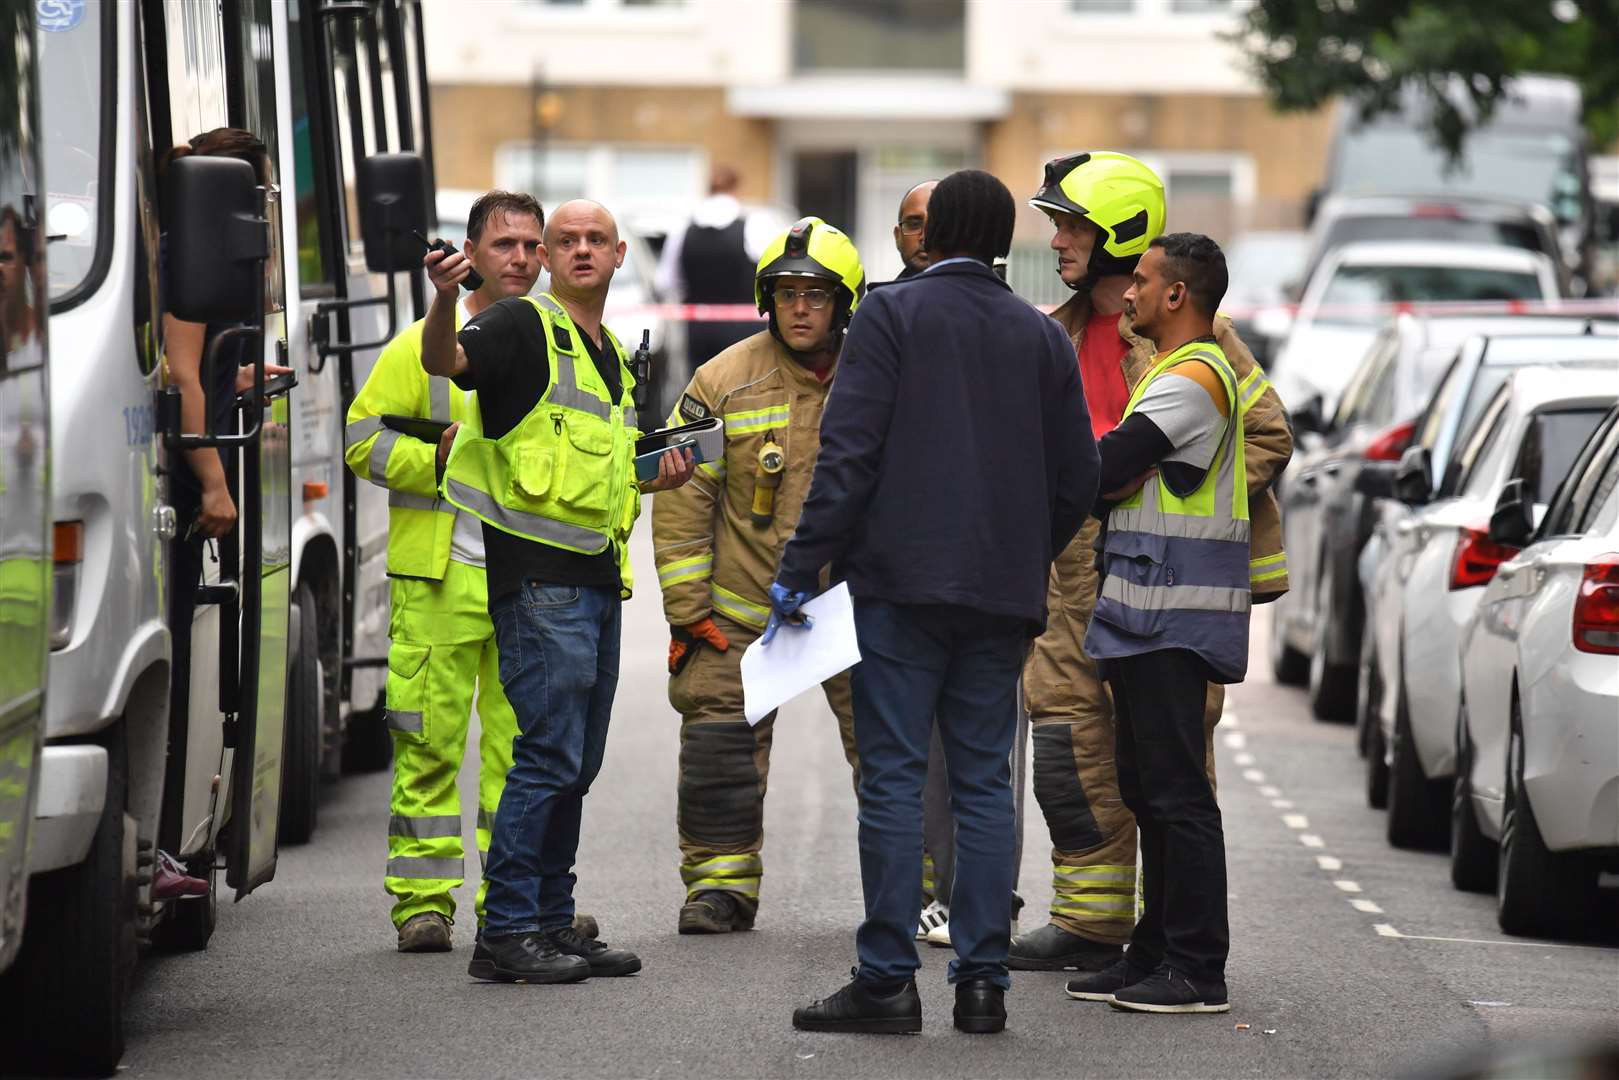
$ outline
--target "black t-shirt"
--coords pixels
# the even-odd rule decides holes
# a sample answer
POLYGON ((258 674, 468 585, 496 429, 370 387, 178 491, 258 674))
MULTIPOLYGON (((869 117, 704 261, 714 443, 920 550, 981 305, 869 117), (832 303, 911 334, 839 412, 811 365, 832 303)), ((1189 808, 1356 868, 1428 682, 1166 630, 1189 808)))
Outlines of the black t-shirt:
MULTIPOLYGON (((533 408, 550 385, 547 346, 540 314, 523 298, 506 298, 484 310, 465 324, 457 336, 469 363, 469 371, 455 380, 463 389, 477 389, 485 437, 497 439, 514 429, 533 408)), ((621 578, 612 548, 596 555, 585 555, 518 537, 485 524, 483 529, 490 605, 528 581, 551 585, 618 586, 621 578)), ((572 335, 583 345, 615 400, 623 393, 617 355, 604 336, 600 348, 582 331, 572 335)))

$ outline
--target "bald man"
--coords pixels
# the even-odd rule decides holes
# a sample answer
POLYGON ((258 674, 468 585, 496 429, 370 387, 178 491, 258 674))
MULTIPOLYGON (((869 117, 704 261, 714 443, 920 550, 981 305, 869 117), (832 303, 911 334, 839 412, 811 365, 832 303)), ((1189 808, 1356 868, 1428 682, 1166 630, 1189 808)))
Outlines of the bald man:
POLYGON ((923 242, 926 228, 928 202, 938 180, 926 180, 912 187, 902 199, 894 232, 894 242, 904 265, 896 280, 903 280, 927 270, 930 260, 923 242))
MULTIPOLYGON (((500 299, 455 330, 454 313, 460 284, 471 265, 461 252, 431 253, 424 261, 436 293, 424 325, 423 367, 478 393, 478 426, 459 430, 442 474, 442 499, 483 522, 490 612, 495 629, 501 682, 517 718, 513 763, 495 816, 487 865, 486 924, 468 971, 476 979, 534 984, 633 974, 642 966, 635 954, 586 938, 574 928, 573 865, 578 847, 583 799, 601 766, 618 669, 622 600, 630 595, 628 535, 641 506, 632 456, 637 425, 628 357, 601 319, 609 286, 627 251, 610 212, 592 201, 562 203, 545 223, 539 257, 552 276, 548 294, 500 299)), ((676 488, 692 474, 691 457, 672 451, 659 462, 659 477, 639 485, 641 491, 676 488)))

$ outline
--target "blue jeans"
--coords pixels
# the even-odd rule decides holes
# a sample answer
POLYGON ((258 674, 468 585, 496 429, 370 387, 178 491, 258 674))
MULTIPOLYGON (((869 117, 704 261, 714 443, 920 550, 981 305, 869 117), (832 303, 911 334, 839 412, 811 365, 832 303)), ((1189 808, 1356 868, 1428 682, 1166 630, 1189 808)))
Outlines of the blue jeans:
POLYGON ((858 979, 883 989, 911 979, 920 965, 914 941, 922 895, 923 797, 930 741, 936 718, 943 749, 956 830, 954 887, 949 898, 951 939, 958 957, 949 965, 949 982, 983 977, 1006 989, 1010 984, 1005 963, 1010 938, 1010 903, 1014 874, 1014 805, 1009 761, 1017 720, 1017 682, 1030 639, 1026 621, 953 606, 903 605, 855 597, 854 618, 862 661, 852 672, 854 728, 860 758, 859 845, 866 917, 857 934, 858 979))
POLYGON ((487 867, 486 935, 500 936, 569 926, 574 916, 573 887, 583 799, 602 764, 619 664, 621 603, 617 588, 525 583, 519 592, 502 597, 492 607, 502 685, 516 715, 518 732, 513 742, 513 761, 493 824, 487 867))

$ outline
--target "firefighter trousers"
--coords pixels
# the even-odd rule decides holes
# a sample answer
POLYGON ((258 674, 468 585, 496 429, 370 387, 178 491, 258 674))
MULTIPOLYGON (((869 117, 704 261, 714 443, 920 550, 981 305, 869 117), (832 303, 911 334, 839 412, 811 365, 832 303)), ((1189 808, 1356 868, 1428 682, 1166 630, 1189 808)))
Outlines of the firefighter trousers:
MULTIPOLYGON (((471 709, 476 705, 480 723, 478 809, 475 833, 480 869, 487 857, 491 827, 511 763, 517 722, 500 684, 498 653, 487 607, 484 569, 451 560, 443 582, 396 579, 391 588, 393 603, 387 684, 387 723, 394 742, 394 765, 384 886, 396 899, 391 912, 396 927, 414 915, 432 911, 453 919, 455 904, 452 893, 464 880, 464 851, 460 793, 457 782, 466 747, 471 709)), ((483 922, 486 885, 481 882, 474 903, 479 924, 483 922)))
MULTIPOLYGON (((677 824, 681 854, 680 870, 688 900, 705 891, 734 892, 749 913, 757 910, 762 875, 763 813, 775 712, 751 727, 745 721, 740 665, 742 654, 761 632, 715 615, 714 621, 728 639, 731 647, 723 653, 705 644, 698 647, 681 671, 670 678, 669 701, 682 716, 677 793, 677 824)), ((844 753, 858 783, 858 759, 854 744, 849 677, 846 672, 822 684, 828 703, 836 716, 844 753)))
MULTIPOLYGON (((1135 924, 1137 885, 1137 824, 1120 796, 1115 761, 1115 728, 1112 701, 1093 660, 1084 654, 1083 641, 1100 586, 1093 551, 1101 522, 1090 518, 1053 565, 1048 596, 1048 622, 1025 667, 1023 683, 1033 741, 1034 791, 1052 838, 1053 888, 1050 921, 1066 931, 1103 944, 1127 943, 1135 924)), ((1204 714, 1206 766, 1211 786, 1216 778, 1211 734, 1223 708, 1224 686, 1209 685, 1204 714)))

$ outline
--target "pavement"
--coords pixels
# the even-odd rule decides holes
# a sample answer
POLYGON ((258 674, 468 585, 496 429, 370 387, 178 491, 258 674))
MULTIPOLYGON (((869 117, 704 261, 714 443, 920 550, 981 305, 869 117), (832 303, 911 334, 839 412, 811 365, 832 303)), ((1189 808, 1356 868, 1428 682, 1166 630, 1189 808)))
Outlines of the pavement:
MULTIPOLYGON (((832 717, 819 693, 804 695, 779 715, 766 811, 765 876, 757 930, 720 937, 679 937, 674 926, 682 897, 674 821, 678 718, 665 697, 667 640, 644 526, 634 552, 641 589, 626 608, 622 670, 605 768, 587 800, 576 899, 601 921, 604 938, 642 955, 641 975, 558 987, 481 984, 465 976, 474 930, 471 881, 457 891, 456 949, 450 954, 399 955, 383 889, 389 776, 350 777, 327 789, 314 841, 282 852, 275 880, 237 905, 221 901, 218 928, 206 953, 147 957, 136 976, 123 1077, 581 1076, 788 1077, 1428 1076, 1462 1056, 1619 1031, 1619 903, 1587 942, 1547 942, 1503 936, 1495 922, 1492 898, 1453 891, 1444 855, 1395 851, 1384 842, 1382 814, 1367 809, 1351 729, 1311 721, 1300 691, 1271 684, 1264 662, 1264 609, 1255 618, 1250 681, 1233 689, 1216 739, 1229 865, 1231 1014, 1189 1017, 1142 1016, 1065 998, 1061 973, 1014 973, 1008 1031, 994 1037, 954 1031, 944 950, 921 945, 924 1033, 913 1037, 804 1034, 791 1029, 792 1008, 841 987, 854 960, 853 933, 862 913, 854 799, 832 717)), ((1031 792, 1021 877, 1025 929, 1034 928, 1051 897, 1047 837, 1031 792)), ((474 870, 475 752, 462 771, 469 867, 474 870)))

